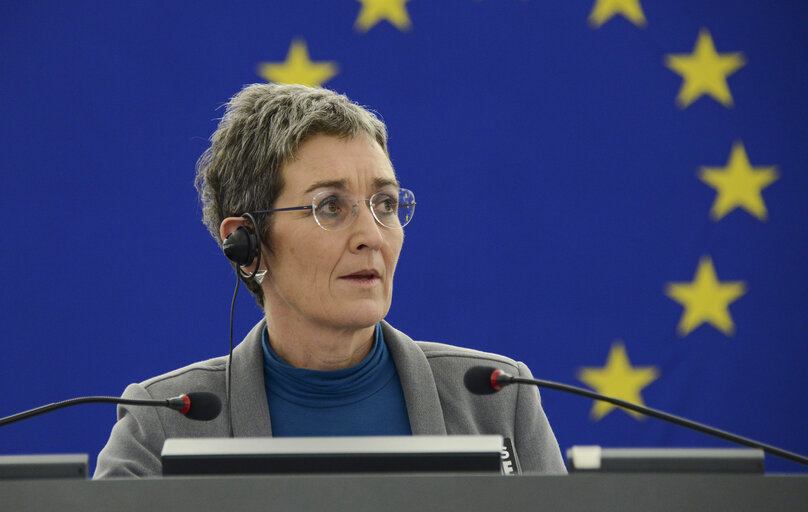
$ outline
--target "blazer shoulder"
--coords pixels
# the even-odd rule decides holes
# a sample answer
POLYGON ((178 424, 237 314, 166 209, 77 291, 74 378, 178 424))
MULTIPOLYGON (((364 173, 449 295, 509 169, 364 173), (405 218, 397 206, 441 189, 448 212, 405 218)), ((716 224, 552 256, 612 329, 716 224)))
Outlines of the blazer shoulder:
POLYGON ((432 360, 442 358, 455 358, 459 360, 466 360, 465 363, 469 365, 480 364, 494 364, 507 366, 514 370, 519 370, 519 363, 511 358, 497 354, 440 343, 433 342, 417 341, 416 343, 424 353, 428 360, 432 360))
POLYGON ((179 386, 193 386, 194 389, 181 390, 181 392, 193 391, 212 379, 216 379, 223 375, 226 370, 227 355, 219 357, 197 362, 151 378, 141 382, 141 386, 150 392, 155 389, 163 392, 167 389, 173 389, 179 386))

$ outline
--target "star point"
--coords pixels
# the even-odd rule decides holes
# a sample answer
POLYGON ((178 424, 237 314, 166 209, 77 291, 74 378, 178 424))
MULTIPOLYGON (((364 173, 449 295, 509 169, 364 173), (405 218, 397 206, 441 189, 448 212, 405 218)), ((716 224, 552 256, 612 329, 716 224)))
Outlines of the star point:
POLYGON ((668 283, 665 293, 672 299, 683 306, 684 310, 677 328, 678 336, 685 337, 702 324, 709 323, 727 336, 732 336, 735 331, 735 325, 729 312, 728 306, 746 293, 746 283, 742 281, 719 282, 712 260, 709 256, 703 256, 700 260, 694 278, 692 282, 676 282, 668 283))
POLYGON ((405 4, 411 0, 357 0, 362 6, 355 23, 355 29, 360 32, 366 32, 381 21, 386 19, 401 31, 405 31, 411 29, 411 21, 405 4))
POLYGON ((762 190, 770 185, 780 177, 775 166, 763 167, 753 167, 750 163, 745 148, 741 142, 734 142, 726 167, 701 167, 699 174, 700 180, 717 190, 717 195, 710 211, 710 216, 715 223, 735 209, 740 207, 763 222, 768 219, 768 213, 762 195, 762 190))
MULTIPOLYGON (((640 391, 660 376, 657 368, 653 366, 631 366, 624 344, 618 340, 612 344, 606 363, 604 367, 585 367, 578 370, 577 378, 601 394, 639 405, 644 405, 640 391)), ((596 401, 590 413, 593 420, 598 421, 618 406, 606 402, 596 401)), ((620 408, 625 412, 630 414, 638 419, 644 419, 644 415, 630 410, 620 408)))
POLYGON ((290 84, 294 83, 314 87, 320 86, 335 76, 338 72, 337 64, 331 61, 323 62, 315 62, 311 61, 305 41, 301 40, 294 40, 291 44, 285 62, 264 62, 259 64, 257 72, 260 76, 270 82, 290 84))
POLYGON ((646 26, 647 22, 641 5, 639 0, 596 0, 588 19, 589 24, 594 28, 599 28, 616 15, 620 14, 637 26, 643 28, 646 26))
POLYGON ((746 64, 745 56, 739 52, 718 54, 709 30, 701 29, 692 54, 668 54, 665 59, 665 64, 668 68, 682 76, 683 82, 676 99, 677 105, 681 108, 686 108, 705 94, 710 96, 723 105, 728 108, 733 106, 733 99, 726 79, 746 64))

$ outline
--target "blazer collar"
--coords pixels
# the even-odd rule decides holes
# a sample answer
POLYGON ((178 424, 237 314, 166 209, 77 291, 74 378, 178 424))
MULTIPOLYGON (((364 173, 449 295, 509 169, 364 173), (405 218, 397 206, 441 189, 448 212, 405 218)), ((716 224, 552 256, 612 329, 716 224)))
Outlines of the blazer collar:
POLYGON ((385 341, 393 358, 400 378, 410 422, 411 430, 413 435, 447 435, 444 418, 434 377, 429 363, 421 348, 407 335, 391 326, 385 321, 381 321, 385 341))
POLYGON ((234 349, 231 371, 233 375, 231 384, 232 416, 233 433, 234 437, 250 437, 271 436, 271 426, 265 384, 263 364, 262 333, 265 326, 265 319, 262 319, 246 336, 242 342, 234 349))

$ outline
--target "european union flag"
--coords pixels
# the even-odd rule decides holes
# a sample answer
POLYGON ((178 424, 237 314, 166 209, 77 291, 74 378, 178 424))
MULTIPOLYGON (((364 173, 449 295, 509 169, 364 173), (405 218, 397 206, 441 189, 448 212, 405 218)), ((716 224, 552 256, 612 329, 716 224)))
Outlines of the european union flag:
MULTIPOLYGON (((803 454, 807 453, 808 271, 806 192, 808 185, 807 3, 799 2, 588 0, 559 2, 546 0, 302 0, 225 5, 218 2, 33 2, 4 5, 0 17, 2 80, 2 215, 7 249, 2 252, 2 415, 74 396, 120 393, 126 385, 195 361, 226 353, 232 272, 199 220, 201 212, 193 187, 194 165, 223 110, 217 108, 248 82, 295 82, 328 87, 378 111, 389 127, 391 156, 400 182, 418 196, 418 214, 407 229, 389 321, 414 337, 502 353, 526 362, 537 377, 575 384, 700 421, 803 454)), ((544 406, 563 450, 573 445, 632 446, 730 446, 724 442, 582 398, 543 391, 544 406)), ((64 411, 3 429, 0 453, 99 452, 115 418, 107 407, 64 411)), ((236 329, 238 339, 262 314, 245 295, 237 306, 236 329)), ((767 457, 769 471, 805 471, 794 464, 767 457)))

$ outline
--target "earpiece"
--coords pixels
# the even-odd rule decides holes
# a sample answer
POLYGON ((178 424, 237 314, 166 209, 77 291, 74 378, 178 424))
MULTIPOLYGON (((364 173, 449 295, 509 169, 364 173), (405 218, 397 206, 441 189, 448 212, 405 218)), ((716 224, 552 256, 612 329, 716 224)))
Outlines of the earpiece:
MULTIPOLYGON (((258 225, 252 214, 246 213, 241 216, 250 221, 251 226, 245 225, 240 226, 223 240, 222 249, 227 258, 236 265, 236 272, 241 279, 248 280, 253 279, 260 285, 267 272, 266 270, 259 270, 261 265, 262 245, 260 237, 256 229, 258 225), (252 263, 253 259, 257 259, 252 273, 247 273, 242 269, 252 263)), ((231 402, 232 361, 234 345, 233 340, 233 315, 240 281, 237 277, 236 285, 231 303, 230 316, 230 349, 227 361, 227 375, 226 390, 228 413, 229 431, 230 437, 234 437, 231 402)))
POLYGON ((227 258, 240 267, 245 267, 251 264, 256 256, 259 242, 255 231, 251 228, 247 226, 240 226, 223 241, 223 251, 227 258))
MULTIPOLYGON (((237 265, 237 271, 242 278, 249 279, 257 278, 259 283, 263 278, 266 271, 259 271, 261 265, 262 245, 260 237, 256 231, 250 226, 242 225, 225 238, 222 245, 223 251, 227 258, 237 265), (242 269, 252 264, 254 259, 256 259, 255 267, 252 273, 247 273, 242 269)), ((242 217, 250 221, 253 226, 258 226, 252 214, 246 212, 242 217)))

